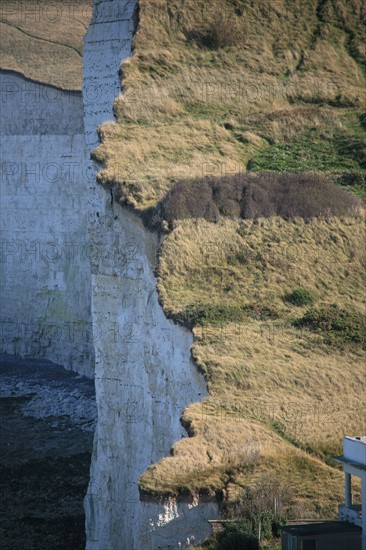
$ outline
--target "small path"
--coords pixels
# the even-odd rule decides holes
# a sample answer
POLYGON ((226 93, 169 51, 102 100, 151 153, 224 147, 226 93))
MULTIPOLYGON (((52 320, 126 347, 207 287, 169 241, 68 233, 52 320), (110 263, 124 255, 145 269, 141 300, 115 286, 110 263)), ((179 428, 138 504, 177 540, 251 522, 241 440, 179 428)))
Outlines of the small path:
POLYGON ((2 19, 0 19, 0 23, 7 25, 16 29, 20 32, 32 38, 49 43, 67 48, 71 49, 75 52, 81 57, 82 57, 82 53, 76 48, 70 45, 44 38, 34 35, 24 30, 18 26, 12 23, 7 22, 2 19))

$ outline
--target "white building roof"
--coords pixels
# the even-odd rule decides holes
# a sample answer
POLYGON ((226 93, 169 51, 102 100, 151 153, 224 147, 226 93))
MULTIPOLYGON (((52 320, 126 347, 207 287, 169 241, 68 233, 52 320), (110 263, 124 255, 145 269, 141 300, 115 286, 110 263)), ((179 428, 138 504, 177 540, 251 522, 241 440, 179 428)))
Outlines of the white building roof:
POLYGON ((345 436, 343 440, 343 455, 339 457, 335 457, 337 461, 347 464, 362 470, 366 470, 366 436, 345 436))

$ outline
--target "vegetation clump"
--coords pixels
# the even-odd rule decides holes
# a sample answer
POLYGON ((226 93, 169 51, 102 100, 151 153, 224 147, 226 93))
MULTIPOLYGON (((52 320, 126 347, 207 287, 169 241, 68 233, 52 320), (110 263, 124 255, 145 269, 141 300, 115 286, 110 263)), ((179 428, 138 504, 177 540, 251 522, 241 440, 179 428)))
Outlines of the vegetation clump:
POLYGON ((296 306, 303 306, 312 304, 314 301, 314 297, 312 293, 308 290, 303 288, 298 288, 284 295, 284 300, 289 303, 296 306))
POLYGON ((349 171, 345 172, 335 173, 332 176, 333 181, 337 184, 349 189, 353 194, 362 198, 366 198, 366 174, 363 174, 356 171, 349 171))
POLYGON ((222 515, 224 528, 222 532, 212 538, 202 547, 211 550, 245 550, 259 550, 261 541, 271 541, 272 545, 280 536, 280 527, 287 522, 288 516, 287 510, 293 499, 293 493, 290 487, 282 483, 277 479, 272 479, 268 477, 263 477, 257 481, 255 486, 246 486, 242 491, 241 497, 235 501, 223 504, 222 515))
POLYGON ((263 172, 258 174, 244 173, 218 178, 208 177, 198 180, 186 180, 177 182, 157 205, 145 213, 144 219, 148 225, 156 227, 165 222, 172 229, 175 220, 190 218, 203 218, 209 221, 217 221, 220 216, 232 218, 251 219, 279 216, 285 218, 301 217, 305 219, 321 217, 353 215, 361 205, 358 199, 352 196, 325 176, 313 173, 295 174, 287 173, 263 172))
POLYGON ((261 320, 270 319, 276 319, 278 315, 275 309, 261 304, 247 304, 243 305, 231 304, 202 304, 196 303, 187 305, 181 312, 173 317, 178 321, 191 328, 199 326, 216 325, 222 325, 226 323, 241 322, 249 318, 261 320))
POLYGON ((295 326, 299 328, 305 328, 323 335, 325 339, 326 343, 340 347, 352 345, 361 346, 362 349, 366 349, 366 317, 363 313, 356 311, 349 311, 340 307, 333 303, 332 305, 318 309, 310 309, 299 319, 294 322, 295 326))
POLYGON ((181 321, 192 328, 198 325, 212 324, 216 325, 227 322, 242 321, 245 315, 243 310, 239 306, 233 305, 196 304, 188 304, 181 313, 180 316, 181 321))

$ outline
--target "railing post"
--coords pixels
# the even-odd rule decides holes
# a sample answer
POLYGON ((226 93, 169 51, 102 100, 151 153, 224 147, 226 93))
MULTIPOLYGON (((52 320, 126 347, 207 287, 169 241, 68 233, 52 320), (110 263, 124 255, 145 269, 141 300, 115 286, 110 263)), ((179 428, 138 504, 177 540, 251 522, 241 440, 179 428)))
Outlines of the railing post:
POLYGON ((352 491, 351 474, 345 472, 345 504, 346 508, 351 508, 352 504, 352 491))

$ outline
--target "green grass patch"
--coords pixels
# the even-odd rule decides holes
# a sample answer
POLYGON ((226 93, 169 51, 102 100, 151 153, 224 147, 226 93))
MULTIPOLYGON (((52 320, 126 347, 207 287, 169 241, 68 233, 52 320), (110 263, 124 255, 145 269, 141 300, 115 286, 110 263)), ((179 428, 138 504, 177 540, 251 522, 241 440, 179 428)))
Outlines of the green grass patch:
POLYGON ((310 131, 301 136, 300 140, 283 143, 276 143, 269 147, 258 152, 248 163, 248 169, 252 171, 263 171, 270 170, 284 172, 296 172, 313 171, 318 172, 349 171, 361 172, 366 170, 365 149, 365 142, 361 138, 353 136, 344 132, 340 132, 334 135, 316 135, 310 131))

